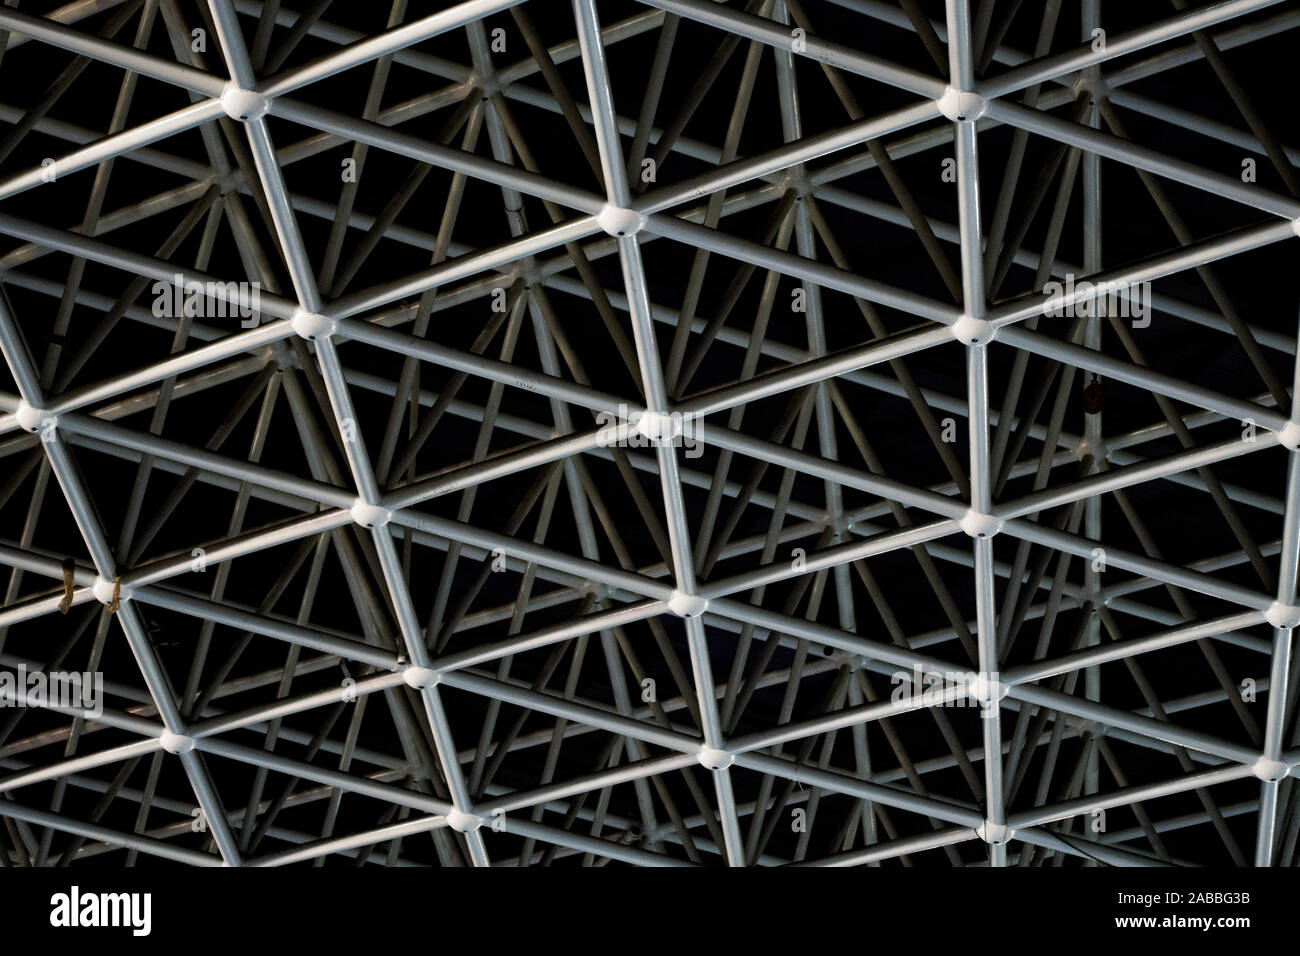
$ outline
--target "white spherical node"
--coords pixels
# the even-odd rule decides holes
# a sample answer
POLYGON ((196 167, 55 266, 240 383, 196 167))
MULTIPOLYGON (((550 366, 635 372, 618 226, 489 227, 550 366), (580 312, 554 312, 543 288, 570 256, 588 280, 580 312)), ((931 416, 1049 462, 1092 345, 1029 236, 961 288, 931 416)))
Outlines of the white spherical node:
POLYGON ((1266 781, 1276 781, 1285 778, 1290 770, 1289 765, 1282 761, 1269 759, 1262 757, 1252 765, 1252 771, 1257 778, 1266 781))
POLYGON ((1291 221, 1291 226, 1294 233, 1298 236, 1300 236, 1300 218, 1291 221))
POLYGON ((671 441, 679 436, 682 431, 681 417, 675 414, 660 412, 647 411, 636 420, 636 426, 638 431, 653 442, 671 441))
POLYGON ((967 682, 968 695, 983 705, 990 705, 1005 698, 1010 690, 1009 686, 998 680, 979 673, 967 682))
POLYGON ((1063 721, 1064 728, 1067 732, 1079 737, 1090 736, 1100 737, 1105 735, 1106 727, 1096 722, 1085 718, 1071 717, 1065 717, 1063 721))
POLYGON ((441 680, 441 673, 430 668, 410 666, 403 669, 403 679, 405 683, 414 688, 419 689, 437 685, 441 680))
POLYGON ((707 609, 708 603, 706 599, 697 595, 690 595, 675 589, 667 602, 668 609, 679 617, 688 618, 699 616, 707 609))
POLYGON ((698 759, 700 764, 707 769, 716 770, 724 769, 732 765, 734 761, 734 754, 724 750, 704 746, 700 748, 698 759))
POLYGON ((962 529, 969 537, 989 537, 998 534, 1003 524, 1002 519, 990 514, 984 514, 968 508, 961 520, 960 525, 962 529))
POLYGON ((1108 97, 1110 90, 1109 85, 1100 76, 1090 77, 1081 75, 1072 86, 1075 99, 1086 97, 1092 102, 1100 101, 1108 97))
POLYGON ((1293 421, 1289 421, 1282 429, 1276 433, 1279 443, 1285 447, 1293 451, 1300 451, 1300 424, 1293 421))
POLYGON ((189 752, 195 748, 195 740, 191 737, 170 732, 164 732, 159 738, 162 749, 171 754, 179 754, 189 752))
POLYGON ((997 824, 987 820, 976 829, 977 835, 985 842, 992 845, 1003 845, 1010 841, 1015 831, 1005 824, 997 824))
POLYGON ((39 431, 44 420, 53 418, 46 410, 29 405, 26 401, 21 401, 15 411, 15 418, 20 427, 29 432, 35 433, 39 431))
POLYGON ((988 109, 988 100, 977 93, 968 91, 963 92, 949 86, 943 95, 938 101, 938 106, 945 117, 952 121, 965 121, 977 119, 985 114, 988 109))
POLYGON ((987 320, 964 314, 950 327, 950 332, 955 340, 967 345, 982 345, 992 341, 996 338, 997 328, 987 320))
POLYGON ((278 372, 286 369, 302 367, 297 353, 288 348, 278 347, 272 347, 266 350, 267 361, 273 361, 278 372))
POLYGON ((379 505, 368 503, 359 498, 351 508, 350 513, 354 522, 366 528, 380 528, 387 524, 393 515, 391 511, 379 505))
POLYGON ((263 95, 255 91, 240 88, 232 81, 227 84, 220 101, 223 110, 231 118, 240 122, 247 122, 264 116, 269 108, 269 100, 263 95))
POLYGON ((607 234, 618 237, 635 235, 644 226, 644 217, 635 210, 607 204, 602 207, 596 221, 607 234))
POLYGON ((1272 627, 1285 629, 1295 627, 1300 624, 1300 607, 1274 602, 1266 611, 1266 619, 1272 627))
POLYGON ((335 331, 337 324, 336 320, 317 313, 312 313, 299 309, 291 321, 291 325, 296 334, 305 339, 311 341, 331 336, 335 331))
POLYGON ((120 600, 125 600, 129 598, 131 590, 127 585, 121 585, 115 588, 114 582, 97 576, 92 587, 92 591, 96 599, 102 604, 107 606, 113 604, 115 589, 120 600))
POLYGON ((480 828, 484 822, 482 818, 477 815, 454 809, 445 815, 447 823, 450 828, 461 833, 473 832, 480 828))

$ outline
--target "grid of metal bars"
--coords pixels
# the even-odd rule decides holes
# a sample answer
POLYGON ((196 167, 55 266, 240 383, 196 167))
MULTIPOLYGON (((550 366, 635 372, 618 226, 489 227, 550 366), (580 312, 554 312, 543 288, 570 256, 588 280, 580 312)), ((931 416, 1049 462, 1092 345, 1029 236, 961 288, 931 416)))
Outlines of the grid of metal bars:
MULTIPOLYGON (((999 567, 992 548, 998 534, 1086 563, 1101 544, 1100 497, 1272 447, 1300 450, 1300 388, 1273 381, 1261 401, 1242 400, 1100 352, 1101 316, 1072 344, 1034 330, 1042 295, 986 302, 992 235, 1009 241, 1005 190, 995 210, 981 210, 979 132, 997 124, 1060 142, 1082 173, 1086 229, 1082 274, 1123 285, 1156 279, 1297 236, 1300 200, 1135 144, 1122 136, 1110 103, 1166 117, 1176 109, 1124 92, 1126 82, 1296 27, 1300 13, 1276 0, 1232 0, 1175 13, 1144 28, 1055 54, 1020 55, 989 39, 994 3, 973 21, 968 0, 948 0, 946 24, 929 22, 912 3, 835 2, 918 34, 947 64, 939 79, 799 29, 815 4, 760 0, 742 9, 705 0, 647 0, 645 13, 602 26, 594 0, 573 0, 574 42, 547 49, 531 37, 532 60, 510 71, 493 67, 484 20, 521 0, 473 0, 404 23, 398 3, 388 31, 368 38, 270 2, 210 0, 211 60, 190 53, 188 15, 172 0, 128 4, 76 0, 46 18, 0 7, 8 48, 33 41, 123 69, 126 81, 107 131, 29 120, 70 145, 53 163, 58 175, 99 170, 86 228, 70 230, 0 212, 0 232, 25 243, 0 263, 13 284, 23 262, 50 249, 154 281, 217 281, 198 270, 118 245, 99 212, 110 161, 128 155, 193 180, 116 215, 115 227, 191 202, 190 228, 221 218, 229 225, 252 277, 267 276, 264 256, 283 264, 293 288, 260 294, 261 325, 229 335, 187 330, 168 358, 94 384, 63 387, 75 372, 40 365, 6 305, 0 308, 0 343, 17 392, 0 395, 0 433, 10 454, 36 448, 77 522, 88 557, 70 568, 24 541, 0 543, 0 561, 16 570, 0 618, 3 628, 99 600, 102 629, 129 642, 149 697, 144 709, 115 698, 93 722, 72 708, 61 758, 4 772, 0 810, 12 837, 4 862, 47 860, 49 843, 33 827, 75 834, 81 854, 114 847, 198 865, 277 865, 341 854, 381 861, 370 849, 431 833, 443 863, 489 865, 494 830, 522 837, 528 859, 538 844, 629 864, 770 863, 741 825, 766 809, 736 802, 732 774, 744 770, 774 781, 854 798, 841 852, 817 863, 862 865, 983 840, 988 864, 1002 867, 1035 849, 1118 866, 1171 861, 1141 844, 1162 822, 1125 841, 1062 832, 1053 825, 1081 814, 1258 776, 1257 829, 1255 864, 1290 862, 1297 813, 1284 780, 1300 763, 1286 708, 1300 546, 1300 469, 1289 455, 1275 589, 1253 589, 1168 559, 1108 547, 1108 564, 1138 576, 1122 589, 1107 588, 1095 569, 1072 599, 1094 611, 1078 650, 1007 669, 999 659, 997 577, 1051 592, 1046 615, 1063 607, 1063 587, 999 567), (397 641, 341 635, 174 586, 192 565, 189 553, 143 562, 109 540, 72 446, 113 447, 142 464, 133 508, 163 465, 239 490, 237 510, 255 492, 296 508, 302 516, 202 544, 210 568, 289 542, 338 542, 355 528, 371 546, 397 641), (270 139, 268 116, 312 127, 331 143, 391 152, 453 173, 499 187, 514 240, 488 249, 462 249, 449 240, 459 202, 449 202, 429 269, 380 286, 331 297, 299 231, 304 202, 285 187, 286 148, 270 139), (1158 426, 1185 432, 1211 421, 1252 419, 1259 440, 1217 442, 1151 461, 1127 452, 1134 436, 1103 434, 1096 414, 1081 437, 1047 429, 1043 460, 1082 458, 1083 477, 1011 501, 993 499, 1000 416, 990 405, 988 353, 994 347, 1042 357, 1200 409, 1158 426), (662 355, 641 246, 658 237, 798 280, 808 297, 809 347, 772 371, 673 401, 695 327, 673 328, 671 352, 662 355), (663 131, 652 124, 679 21, 699 22, 774 54, 786 147, 743 159, 729 143, 713 153, 714 171, 640 192, 628 181, 663 131), (836 381, 957 340, 965 348, 970 462, 955 487, 916 488, 838 460, 836 381), (974 679, 937 700, 878 701, 864 673, 969 671, 940 654, 856 634, 850 575, 863 559, 966 534, 976 599, 974 679), (959 223, 941 224, 903 212, 960 292, 960 308, 821 261, 819 202, 846 202, 837 180, 910 153, 955 144, 959 223), (688 517, 677 433, 684 420, 703 445, 821 480, 823 546, 793 564, 767 548, 755 570, 722 578, 701 575, 703 538, 688 517), (113 423, 116 418, 247 376, 299 407, 315 401, 284 356, 295 349, 319 377, 346 459, 317 454, 306 477, 113 423), (367 677, 246 712, 194 711, 194 689, 168 683, 139 606, 157 606, 357 665, 367 677), (1158 699, 1146 714, 1106 704, 1096 680, 1099 665, 1205 639, 1236 641, 1271 660, 1262 747, 1183 727, 1158 699), (585 601, 571 620, 448 654, 433 647, 413 603, 404 541, 544 577, 585 601), (549 402, 554 421, 525 445, 408 482, 394 443, 422 362, 535 394, 549 402), (475 793, 481 767, 458 744, 442 700, 447 688, 515 706, 568 728, 605 730, 614 743, 601 769, 520 792, 475 793), (1098 178, 1102 158, 1225 196, 1262 214, 1260 223, 1102 272, 1098 178), (371 777, 315 763, 235 742, 238 731, 406 685, 423 704, 400 733, 434 742, 422 774, 407 760, 371 777), (212 837, 205 851, 184 848, 164 831, 123 832, 24 803, 24 788, 49 780, 76 781, 140 757, 181 763, 212 837), (739 684, 712 672, 710 634, 826 647, 845 676, 827 713, 740 737, 726 731, 739 684), (244 832, 260 815, 222 805, 206 757, 226 758, 312 783, 328 794, 358 793, 392 805, 402 818, 356 834, 293 834, 264 822, 290 849, 250 856, 244 832), (602 562, 582 458, 638 433, 649 441, 669 560, 654 572, 602 562), (641 398, 609 395, 568 374, 548 328, 547 284, 595 299, 590 269, 554 252, 577 245, 589 257, 617 256, 623 287, 600 290, 626 330, 641 398), (872 774, 864 726, 971 694, 982 703, 983 746, 951 758, 982 770, 978 798, 931 794, 903 747, 899 773, 872 774), (371 104, 379 104, 392 62, 451 76, 417 110, 462 105, 467 142, 486 129, 493 158, 398 131, 403 107, 352 117, 297 98, 309 85, 371 63, 371 104), (569 496, 582 555, 417 510, 421 502, 546 467, 548 503, 569 496), (512 307, 534 317, 542 369, 436 344, 420 334, 439 296, 482 297, 527 282, 512 307), (618 629, 664 616, 681 619, 692 698, 672 702, 698 720, 697 730, 649 714, 620 659, 618 629), (605 187, 598 195, 543 177, 519 156, 506 106, 512 97, 544 102, 582 126, 605 187), (802 133, 795 58, 905 90, 915 102, 824 135, 802 133), (611 707, 496 676, 487 664, 590 636, 601 641, 615 701, 611 707), (1089 740, 1072 797, 1008 813, 1006 763, 1068 735, 1089 740), (1239 609, 1212 620, 1152 618, 1158 632, 1103 642, 1103 619, 1140 588, 1165 585, 1215 597, 1239 609), (846 351, 827 353, 820 289, 914 315, 923 324, 846 351), (819 447, 813 453, 743 434, 723 413, 804 388, 819 447), (661 41, 640 119, 617 115, 606 60, 622 39, 654 30, 661 41), (1177 756, 1185 773, 1158 783, 1101 790, 1107 736, 1177 756), (751 591, 799 576, 834 586, 840 628, 763 607, 751 591), (626 783, 637 788, 641 839, 628 842, 569 808, 626 783), (739 239, 716 228, 722 210, 785 201, 781 245, 739 239), (190 92, 192 105, 137 127, 126 125, 134 77, 150 77, 190 92), (293 69, 267 68, 274 23, 336 43, 337 51, 293 69), (345 341, 390 351, 406 362, 397 383, 353 374, 340 358, 345 341), (660 776, 702 772, 710 781, 694 818, 650 785, 660 776), (136 45, 77 30, 79 19, 117 6, 140 26, 136 45), (412 48, 447 31, 466 31, 474 63, 452 69, 412 48), (856 769, 828 768, 813 746, 844 729, 855 735, 856 769), (204 133, 210 167, 167 155, 166 138, 194 128, 204 133), (239 194, 264 196, 278 243, 260 247, 239 194), (352 394, 364 387, 394 399, 388 425, 359 416, 352 394), (233 164, 215 132, 218 123, 242 125, 252 166, 233 164), (880 831, 891 810, 924 816, 929 829, 911 837, 880 831), (178 50, 170 61, 139 49, 157 20, 178 50), (554 86, 555 63, 580 59, 586 90, 554 86), (139 740, 96 752, 90 725, 126 730, 139 740), (548 202, 555 222, 536 229, 521 214, 523 195, 548 202), (577 424, 573 408, 617 417, 612 431, 577 424), (1069 527, 1036 522, 1034 516, 1076 504, 1069 527), (1009 68, 976 82, 979 50, 1009 68), (880 499, 864 511, 845 510, 845 488, 880 499), (1074 123, 1047 112, 1076 98, 1085 106, 1074 123), (1063 674, 1082 678, 1082 695, 1042 683, 1063 674), (548 77, 550 95, 519 83, 536 72, 548 77), (1142 60, 1143 50, 1180 37, 1188 42, 1142 60), (48 582, 20 597, 19 574, 48 582), (957 244, 960 270, 948 265, 941 242, 957 244), (846 151, 849 158, 814 170, 809 163, 846 151), (1243 632, 1271 625, 1271 643, 1243 632)), ((1248 145, 1294 177, 1286 151, 1250 112, 1248 145)), ((52 185, 44 166, 0 179, 0 200, 52 185)), ((135 320, 131 301, 111 306, 71 279, 53 294, 135 320)), ((1018 250, 1044 281, 1056 272, 1051 251, 1018 250)), ((348 229, 354 196, 346 188, 329 216, 348 229)), ((757 356, 772 345, 732 329, 730 341, 757 356)), ((1205 795, 1202 822, 1221 824, 1226 810, 1205 795)), ((523 593, 502 615, 520 620, 536 602, 523 593)), ((493 407, 460 408, 492 433, 493 407)), ((1100 23, 1098 0, 1084 0, 1084 26, 1100 23)), ((1257 350, 1248 324, 1222 326, 1257 350)), ((893 386, 925 407, 915 382, 893 386)), ((1061 4, 1046 3, 1042 19, 1054 24, 1061 4)), ((123 780, 100 788, 121 799, 123 780)))

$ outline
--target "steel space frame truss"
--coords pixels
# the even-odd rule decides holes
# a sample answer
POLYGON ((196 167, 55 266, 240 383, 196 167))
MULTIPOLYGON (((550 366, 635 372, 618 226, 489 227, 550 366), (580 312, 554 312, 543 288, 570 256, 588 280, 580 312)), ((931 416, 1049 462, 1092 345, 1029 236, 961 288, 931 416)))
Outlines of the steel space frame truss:
MULTIPOLYGON (((1231 457, 1300 446, 1300 388, 1275 382, 1256 402, 1235 398, 1100 352, 1104 318, 1093 315, 1073 343, 1034 330, 1042 296, 985 302, 1000 244, 1018 242, 1006 186, 990 215, 980 209, 979 131, 1008 126, 1063 144, 1066 170, 1051 233, 1056 242, 1076 169, 1083 177, 1086 262, 1070 268, 1050 249, 1012 252, 1043 281, 1070 271, 1123 284, 1156 279, 1297 236, 1300 201, 1131 143, 1114 108, 1187 121, 1187 113, 1124 90, 1127 83, 1300 26, 1300 12, 1274 0, 1231 0, 1183 11, 1095 46, 1027 55, 1001 45, 994 5, 948 0, 946 23, 929 22, 912 3, 833 2, 919 36, 944 70, 932 77, 818 37, 814 1, 755 0, 742 9, 705 0, 648 0, 643 13, 602 25, 594 0, 573 0, 574 41, 547 48, 531 32, 529 59, 496 68, 483 18, 512 9, 526 37, 533 2, 472 0, 408 22, 397 2, 388 32, 368 37, 273 2, 213 0, 202 14, 172 0, 74 0, 47 18, 0 7, 6 49, 37 42, 124 70, 109 129, 90 131, 5 105, 2 117, 68 141, 57 176, 95 168, 95 196, 76 230, 0 213, 0 232, 26 243, 0 260, 3 282, 97 309, 112 319, 68 357, 35 356, 8 306, 0 302, 0 343, 18 394, 0 394, 0 443, 16 484, 39 471, 31 516, 62 493, 90 558, 69 566, 25 540, 0 543, 0 561, 14 569, 0 618, 2 629, 100 600, 99 636, 130 643, 144 688, 113 684, 102 716, 67 707, 64 732, 0 741, 4 864, 49 863, 52 830, 76 836, 64 862, 118 850, 199 865, 281 865, 343 854, 359 861, 400 863, 403 840, 430 835, 443 865, 523 863, 574 855, 641 865, 874 864, 918 854, 983 841, 988 866, 1069 858, 1110 865, 1172 864, 1158 834, 1200 824, 1248 863, 1224 819, 1257 816, 1256 865, 1290 865, 1296 851, 1298 741, 1286 737, 1300 537, 1300 468, 1289 454, 1279 531, 1275 588, 1255 591, 1215 574, 1250 559, 1255 544, 1198 567, 1109 547, 1108 564, 1136 575, 1120 585, 1066 583, 1064 568, 1101 547, 1100 496, 1164 479, 1204 491, 1208 509, 1251 495, 1216 485, 1203 469, 1231 457), (236 492, 229 537, 201 543, 208 569, 287 543, 317 562, 330 546, 351 557, 361 636, 310 626, 311 584, 298 621, 181 587, 191 553, 142 560, 149 517, 138 514, 150 476, 168 473, 236 492), (146 282, 214 278, 157 255, 115 245, 114 231, 179 207, 204 234, 201 266, 224 219, 253 280, 270 290, 281 267, 293 289, 260 295, 261 325, 237 332, 181 322, 172 356, 105 381, 68 388, 76 367, 118 319, 157 323, 135 300, 146 282), (1035 425, 1044 452, 1013 467, 1042 477, 1034 495, 993 501, 1010 415, 989 406, 988 350, 1015 349, 1201 409, 1131 434, 1103 435, 1097 414, 1081 436, 1035 425), (749 53, 743 84, 774 57, 786 146, 754 157, 654 127, 675 34, 684 19, 708 25, 749 53), (1232 689, 1131 710, 1105 704, 1097 668, 1194 641, 1236 643, 1270 662, 1262 742, 1249 746, 1179 725, 1178 715, 1222 700, 1232 689), (710 329, 650 300, 641 246, 656 240, 698 248, 696 284, 711 256, 800 280, 808 298, 808 349, 801 352, 733 328, 710 329), (1142 170, 1159 205, 1162 178, 1212 191, 1260 212, 1263 222, 1138 263, 1102 269, 1100 159, 1142 170), (970 462, 946 487, 918 488, 839 462, 835 421, 853 422, 837 379, 907 397, 932 429, 938 411, 969 422, 970 462), (441 227, 428 235, 358 211, 346 184, 336 206, 290 193, 283 169, 338 144, 393 152, 456 174, 441 227), (546 427, 450 396, 445 408, 481 425, 482 448, 498 429, 525 437, 523 445, 416 478, 396 443, 407 412, 441 401, 416 386, 419 362, 537 393, 553 411, 546 427), (888 642, 858 635, 851 579, 866 558, 904 549, 974 574, 977 615, 946 630, 888 642), (420 621, 411 594, 408 553, 398 545, 447 551, 447 563, 501 561, 526 577, 517 601, 476 617, 513 623, 509 638, 446 653, 420 621), (169 404, 243 378, 254 384, 232 420, 282 392, 300 417, 313 474, 296 476, 258 465, 266 415, 247 457, 160 437, 169 404), (668 559, 650 568, 601 561, 599 500, 582 460, 611 453, 610 432, 575 423, 571 408, 622 416, 613 434, 657 439, 620 460, 662 487, 662 508, 649 501, 668 559), (916 230, 961 306, 901 290, 827 262, 826 203, 916 230), (282 672, 175 689, 146 631, 141 604, 203 619, 197 662, 215 625, 292 648, 282 672), (711 671, 709 642, 796 648, 795 664, 760 678, 769 687, 834 670, 840 675, 825 714, 742 736, 729 731, 746 675, 711 671), (419 503, 535 469, 544 525, 561 492, 573 508, 582 555, 417 510, 419 503), (375 287, 332 297, 299 232, 304 215, 434 250, 430 269, 375 287), (640 397, 604 394, 567 363, 548 288, 600 301, 617 316, 640 397), (920 758, 897 746, 898 770, 873 771, 864 728, 970 693, 984 704, 983 745, 920 758), (510 323, 532 316, 543 370, 436 344, 424 336, 431 314, 513 288, 510 323), (926 220, 899 186, 900 208, 864 201, 836 184, 848 175, 955 143, 959 222, 926 220), (833 134, 802 134, 795 60, 897 87, 916 101, 880 116, 858 118, 833 134), (600 195, 534 173, 509 108, 522 102, 564 115, 602 176, 600 195), (599 767, 523 791, 480 786, 491 749, 549 748, 596 730, 611 736, 599 767), (402 755, 358 752, 355 721, 345 739, 281 729, 282 719, 412 689, 423 710, 395 707, 402 755), (511 679, 501 665, 515 654, 587 641, 600 640, 614 705, 511 679), (825 500, 809 504, 683 467, 673 430, 685 419, 703 444, 824 482, 825 500), (1016 602, 995 603, 1000 576, 1033 618, 1091 609, 1076 651, 1007 669, 998 639, 1016 602), (721 578, 702 574, 713 539, 689 523, 683 489, 711 489, 706 522, 716 531, 724 498, 772 511, 774 531, 763 540, 721 541, 723 555, 761 554, 756 570, 721 578), (764 823, 833 794, 853 798, 832 856, 809 861, 804 840, 791 860, 765 851, 764 823), (74 445, 138 461, 134 528, 116 548, 97 514, 74 445), (820 289, 914 314, 921 324, 846 352, 827 353, 820 289), (686 633, 685 664, 666 640, 637 651, 664 654, 686 694, 643 706, 623 628, 668 617, 686 633), (1087 742, 1064 797, 1008 812, 1009 778, 1041 749, 1055 762, 1064 738, 1087 742), (499 186, 514 240, 490 249, 465 248, 451 239, 466 178, 499 186), (606 58, 624 39, 657 31, 660 45, 639 119, 615 112, 606 58), (965 348, 968 394, 960 401, 874 369, 957 340, 965 348), (23 799, 48 780, 140 806, 135 833, 64 815, 23 799), (805 389, 800 429, 816 427, 816 454, 737 430, 747 404, 805 389), (978 662, 974 680, 937 700, 880 700, 865 676, 905 670, 960 672, 964 639, 978 662), (50 250, 123 270, 142 280, 121 302, 83 288, 76 269, 56 288, 21 269, 50 250), (692 344, 710 335, 750 356, 743 379, 675 402, 692 344), (120 156, 185 176, 189 183, 113 213, 102 210, 103 186, 120 156), (1108 739, 1176 756, 1185 773, 1163 782, 1102 790, 1102 763, 1121 779, 1108 739), (191 800, 125 785, 140 760, 179 760, 209 829, 204 851, 188 847, 191 800), (1211 443, 1153 460, 1128 450, 1152 438, 1248 417, 1262 429, 1258 441, 1211 443), (838 601, 839 628, 761 606, 762 587, 800 576, 838 601), (362 119, 304 102, 296 92, 358 66, 372 106, 362 119), (683 183, 639 189, 628 178, 655 149, 687 153, 716 167, 683 183), (186 89, 193 105, 137 127, 124 123, 138 76, 186 89), (337 52, 292 69, 276 71, 267 56, 275 24, 337 44, 337 52), (1212 596, 1240 609, 1210 621, 1143 605, 1142 591, 1166 586, 1212 596), (458 745, 442 699, 449 689, 495 702, 475 748, 458 745), (245 808, 222 805, 209 757, 250 764, 261 773, 245 808), (459 104, 463 150, 396 130, 403 121, 459 104), (773 244, 720 232, 723 216, 782 203, 773 244), (353 342, 403 357, 399 382, 345 369, 342 346, 353 342), (335 810, 348 793, 390 806, 375 828, 336 836, 335 810), (379 110, 393 62, 435 80, 428 97, 379 110), (1068 821, 1119 805, 1138 808, 1138 831, 1097 835, 1068 821), (332 810, 320 835, 276 825, 282 808, 323 799, 332 810), (135 44, 77 30, 77 21, 110 9, 139 26, 135 44), (454 64, 413 48, 447 31, 466 31, 474 63, 454 64), (345 662, 361 676, 333 690, 293 693, 293 678, 345 662), (249 530, 241 518, 251 496, 295 508, 302 517, 249 530), (231 714, 220 701, 257 681, 281 688, 273 705, 231 714), (1195 790, 1201 815, 1152 820, 1143 803, 1195 790), (166 137, 200 129, 211 165, 168 154, 166 137), (968 795, 931 793, 925 774, 958 766, 971 776, 968 795), (498 704, 555 719, 551 731, 507 732, 498 704), (388 422, 359 419, 352 397, 359 388, 392 398, 388 422), (1212 786, 1258 776, 1258 800, 1221 806, 1212 786), (271 142, 268 115, 321 131, 290 147, 271 142), (568 601, 580 610, 568 622, 527 630, 526 613, 568 601), (340 443, 313 429, 310 407, 320 397, 337 430, 372 436, 340 443), (266 249, 249 223, 249 200, 264 199, 278 243, 266 249), (836 770, 824 760, 838 731, 853 734, 856 767, 836 770), (635 787, 639 820, 606 812, 612 787, 635 787), (589 261, 614 255, 624 285, 600 289, 589 261), (165 29, 178 53, 171 61, 140 50, 152 29, 165 29), (820 546, 795 565, 775 546, 816 533, 820 546), (738 804, 732 778, 741 771, 760 776, 759 799, 738 804), (524 839, 510 860, 489 857, 494 830, 524 839), (698 810, 677 806, 663 779, 684 774, 698 810), (520 195, 545 200, 553 224, 531 228, 520 195), (587 88, 566 90, 555 64, 580 60, 587 88), (1082 478, 1047 489, 1051 468, 1082 459, 1082 478), (1014 567, 994 561, 995 534, 1021 542, 1014 567), (139 740, 96 752, 98 729, 125 731, 139 740), (1156 633, 1122 639, 1118 615, 1149 621, 1156 633), (156 427, 145 433, 113 421, 152 408, 156 427), (218 129, 244 135, 247 154, 232 162, 218 129), (214 30, 206 59, 189 48, 192 27, 214 30), (268 772, 303 783, 266 800, 268 772), (849 487, 879 499, 867 509, 844 508, 849 487), (22 755, 62 742, 61 758, 32 763, 22 755), (1068 504, 1070 520, 1050 525, 1034 518, 1068 504), (976 83, 979 56, 1007 67, 976 83), (753 375, 760 354, 785 362, 779 370, 753 375), (1078 100, 1078 123, 1046 112, 1078 100), (925 825, 895 828, 893 814, 920 814, 925 825), (281 741, 330 759, 285 757, 281 741), (661 355, 655 326, 665 326, 673 346, 661 355), (493 159, 474 151, 485 127, 493 159), (255 852, 262 836, 290 848, 255 852), (541 73, 550 93, 520 81, 541 73), (1245 631, 1271 624, 1272 641, 1245 631), (941 244, 958 247, 956 272, 941 244)), ((1295 342, 1170 300, 1157 305, 1294 360, 1295 342)), ((1247 147, 1292 179, 1291 156, 1247 107, 1248 135, 1215 123, 1205 133, 1247 147)), ((0 180, 0 200, 52 185, 38 167, 0 180)), ((1045 3, 1043 35, 1050 40, 1061 4, 1045 3)), ((1100 23, 1097 0, 1084 0, 1082 27, 1100 23)), ((0 665, 56 666, 3 654, 0 665)))

